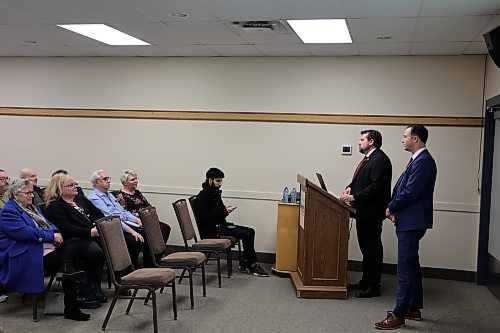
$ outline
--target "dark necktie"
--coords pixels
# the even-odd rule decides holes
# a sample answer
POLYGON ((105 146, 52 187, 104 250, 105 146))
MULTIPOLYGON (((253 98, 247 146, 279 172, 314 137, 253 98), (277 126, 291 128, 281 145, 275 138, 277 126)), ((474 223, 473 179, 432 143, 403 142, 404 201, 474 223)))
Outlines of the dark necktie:
POLYGON ((411 157, 406 167, 407 170, 411 165, 413 161, 413 158, 411 157))
POLYGON ((357 175, 359 171, 363 165, 367 160, 367 159, 366 155, 360 162, 357 167, 353 175, 352 180, 354 180, 357 175))

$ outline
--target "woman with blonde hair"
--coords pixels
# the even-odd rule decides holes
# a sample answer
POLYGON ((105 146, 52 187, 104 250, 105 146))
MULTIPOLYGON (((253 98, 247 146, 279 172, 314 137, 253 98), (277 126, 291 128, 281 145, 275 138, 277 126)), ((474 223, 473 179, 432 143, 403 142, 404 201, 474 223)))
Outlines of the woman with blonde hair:
POLYGON ((61 232, 66 242, 70 242, 75 243, 78 249, 78 260, 84 263, 83 268, 91 280, 97 285, 100 296, 100 302, 106 302, 106 298, 102 292, 100 285, 105 257, 102 249, 98 241, 99 234, 96 226, 95 221, 104 216, 101 211, 94 206, 86 197, 78 194, 77 187, 78 185, 69 174, 60 173, 53 176, 46 190, 46 194, 47 202, 45 210, 47 218, 51 220, 58 228, 61 232))

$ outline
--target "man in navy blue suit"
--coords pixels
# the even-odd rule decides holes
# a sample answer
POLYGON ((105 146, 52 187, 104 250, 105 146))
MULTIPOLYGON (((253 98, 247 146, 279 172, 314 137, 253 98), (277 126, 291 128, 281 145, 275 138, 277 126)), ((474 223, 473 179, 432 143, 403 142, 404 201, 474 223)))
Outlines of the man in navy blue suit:
POLYGON ((423 125, 413 125, 407 127, 403 135, 402 143, 404 149, 412 154, 409 164, 399 178, 393 190, 393 196, 386 210, 386 216, 395 224, 398 241, 398 260, 397 264, 398 282, 396 304, 393 311, 387 311, 387 318, 375 324, 376 328, 385 330, 398 328, 405 325, 405 319, 418 320, 422 319, 420 310, 423 306, 423 292, 421 271, 419 261, 419 241, 433 225, 433 195, 437 172, 436 164, 426 147, 428 131, 423 125))

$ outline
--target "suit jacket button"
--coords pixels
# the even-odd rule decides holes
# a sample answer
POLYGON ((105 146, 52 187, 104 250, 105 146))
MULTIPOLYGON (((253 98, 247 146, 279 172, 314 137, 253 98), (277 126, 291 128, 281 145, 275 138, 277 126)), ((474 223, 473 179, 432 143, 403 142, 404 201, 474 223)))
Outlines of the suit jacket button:
POLYGON ((39 242, 43 242, 43 239, 41 238, 38 239, 39 242))

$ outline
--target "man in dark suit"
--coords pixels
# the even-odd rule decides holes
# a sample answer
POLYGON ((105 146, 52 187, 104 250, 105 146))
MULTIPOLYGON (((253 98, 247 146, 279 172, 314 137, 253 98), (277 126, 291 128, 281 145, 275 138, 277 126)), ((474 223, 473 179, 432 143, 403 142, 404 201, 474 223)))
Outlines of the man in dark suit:
POLYGON ((386 216, 395 224, 398 241, 398 260, 397 265, 398 281, 396 304, 393 310, 387 313, 387 318, 375 324, 376 328, 387 330, 401 327, 405 325, 405 319, 418 320, 422 319, 420 310, 423 306, 423 292, 421 271, 419 261, 419 241, 433 225, 433 195, 437 172, 436 164, 426 147, 428 131, 423 125, 413 125, 407 127, 403 135, 402 143, 405 150, 412 154, 409 164, 399 178, 394 188, 392 198, 386 210, 386 216))
POLYGON ((350 285, 349 288, 360 290, 355 297, 366 298, 380 296, 380 287, 383 258, 383 247, 381 239, 382 225, 385 215, 385 210, 390 199, 392 168, 391 162, 387 155, 380 149, 382 145, 382 137, 379 131, 373 130, 364 130, 360 132, 359 152, 366 155, 356 169, 352 178, 352 182, 347 186, 340 198, 344 202, 351 204, 356 210, 356 225, 358 241, 363 257, 362 267, 363 273, 361 280, 356 284, 350 285))

